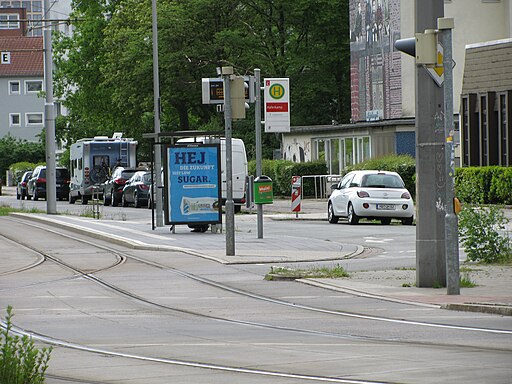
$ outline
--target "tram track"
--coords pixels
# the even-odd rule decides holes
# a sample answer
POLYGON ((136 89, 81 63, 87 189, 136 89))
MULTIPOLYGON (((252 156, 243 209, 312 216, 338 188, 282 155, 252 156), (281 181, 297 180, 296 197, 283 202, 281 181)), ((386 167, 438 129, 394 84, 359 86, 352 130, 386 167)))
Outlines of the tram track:
MULTIPOLYGON (((81 277, 121 295, 158 308, 240 325, 251 326, 290 332, 296 332, 311 335, 341 338, 347 339, 370 340, 374 342, 442 347, 459 348, 476 351, 485 350, 510 352, 510 349, 487 347, 489 348, 462 345, 438 343, 428 343, 395 339, 388 339, 303 329, 231 319, 209 315, 165 305, 130 292, 96 276, 96 273, 112 269, 123 264, 128 260, 147 265, 211 287, 253 299, 298 309, 339 316, 420 326, 499 334, 512 334, 512 331, 413 321, 331 310, 294 303, 242 290, 150 260, 121 252, 115 248, 104 245, 52 230, 42 226, 30 223, 31 226, 98 248, 116 255, 117 261, 107 267, 86 272, 52 255, 39 251, 34 247, 9 237, 3 236, 31 250, 40 254, 45 261, 50 261, 72 272, 76 276, 81 277)), ((306 381, 368 384, 381 382, 378 381, 354 380, 324 376, 309 375, 234 367, 201 362, 152 357, 93 348, 40 334, 15 327, 16 332, 28 335, 45 343, 67 348, 113 357, 117 357, 162 364, 177 365, 189 367, 272 377, 280 377, 306 381)), ((89 382, 77 380, 73 382, 89 382)), ((384 382, 380 383, 388 384, 392 382, 384 382)), ((58 375, 53 378, 59 379, 58 375)))
MULTIPOLYGON (((85 278, 130 298, 165 309, 196 316, 228 321, 239 322, 236 320, 224 319, 187 310, 175 308, 152 301, 118 287, 94 275, 94 274, 108 270, 122 264, 129 259, 200 283, 228 292, 250 298, 292 308, 338 316, 384 322, 433 328, 438 328, 508 335, 512 335, 512 330, 496 329, 419 321, 370 315, 352 312, 328 309, 310 306, 278 299, 243 290, 165 265, 136 256, 123 253, 115 248, 65 234, 35 223, 28 223, 32 226, 88 245, 114 254, 118 260, 110 266, 93 271, 85 272, 68 264, 57 258, 39 251, 32 246, 11 238, 10 240, 20 244, 40 254, 46 259, 50 260, 85 278)), ((256 323, 241 322, 242 323, 256 325, 256 323)), ((330 336, 337 335, 330 333, 324 333, 330 336)), ((274 328, 271 324, 267 326, 274 328)), ((263 323, 258 326, 265 326, 263 323)))

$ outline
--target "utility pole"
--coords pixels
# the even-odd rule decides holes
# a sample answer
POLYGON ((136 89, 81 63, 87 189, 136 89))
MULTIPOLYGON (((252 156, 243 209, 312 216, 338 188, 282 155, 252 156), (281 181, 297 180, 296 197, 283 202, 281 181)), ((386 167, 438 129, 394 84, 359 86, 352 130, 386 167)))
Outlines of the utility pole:
POLYGON ((161 109, 160 105, 159 80, 158 46, 157 10, 156 0, 152 0, 152 31, 153 65, 154 106, 154 130, 155 136, 154 157, 156 184, 155 202, 156 218, 156 227, 163 227, 162 185, 161 174, 162 167, 161 148, 159 136, 160 132, 160 113, 161 109))
MULTIPOLYGON (((438 285, 444 285, 446 281, 445 243, 446 178, 444 146, 445 140, 444 131, 443 90, 430 77, 426 69, 417 64, 416 69, 416 160, 417 182, 416 255, 416 286, 421 287, 432 287, 438 285)), ((435 30, 437 26, 437 19, 444 16, 444 0, 415 0, 415 9, 416 33, 422 33, 427 29, 435 30)))
POLYGON ((454 147, 453 98, 453 71, 452 48, 452 30, 454 27, 454 20, 450 18, 438 18, 439 39, 443 47, 443 62, 444 80, 443 84, 444 96, 444 104, 445 118, 444 122, 445 134, 445 151, 446 187, 445 230, 446 268, 447 276, 446 283, 448 295, 460 295, 459 272, 458 229, 458 220, 454 210, 454 200, 455 196, 454 185, 455 170, 454 147))
POLYGON ((226 256, 235 256, 235 243, 234 220, 234 207, 232 181, 232 112, 231 89, 231 78, 233 74, 233 67, 221 67, 221 73, 223 78, 224 94, 224 107, 225 129, 226 168, 226 203, 225 207, 226 225, 226 256))
POLYGON ((56 150, 55 135, 55 111, 53 95, 53 75, 52 46, 51 24, 49 15, 50 7, 49 0, 44 0, 44 32, 43 36, 44 44, 44 66, 45 92, 45 123, 46 163, 46 188, 47 214, 57 214, 56 203, 56 161, 55 154, 56 150))
MULTIPOLYGON (((261 102, 260 69, 254 69, 255 77, 255 114, 256 148, 256 177, 262 177, 262 148, 261 125, 262 125, 261 118, 261 102)), ((258 238, 263 238, 263 204, 257 204, 257 222, 258 238)))

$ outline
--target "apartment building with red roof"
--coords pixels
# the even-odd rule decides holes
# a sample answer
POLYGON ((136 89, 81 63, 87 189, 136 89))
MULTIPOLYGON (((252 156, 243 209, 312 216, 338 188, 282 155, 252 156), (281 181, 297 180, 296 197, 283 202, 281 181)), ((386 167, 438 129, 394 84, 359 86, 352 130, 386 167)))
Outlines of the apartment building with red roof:
POLYGON ((44 64, 43 41, 42 37, 32 37, 26 35, 25 8, 0 8, 0 138, 9 134, 14 137, 31 141, 36 141, 44 126, 44 97, 40 94, 44 89, 44 64))

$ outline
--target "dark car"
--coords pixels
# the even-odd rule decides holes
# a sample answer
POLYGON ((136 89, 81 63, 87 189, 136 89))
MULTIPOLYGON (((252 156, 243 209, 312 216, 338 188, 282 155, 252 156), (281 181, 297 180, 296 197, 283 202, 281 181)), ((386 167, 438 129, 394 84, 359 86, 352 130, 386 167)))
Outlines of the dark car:
POLYGON ((149 196, 149 191, 151 183, 151 172, 147 171, 139 171, 134 174, 126 183, 123 189, 122 196, 122 205, 125 207, 132 203, 137 208, 141 207, 143 204, 147 204, 149 196))
MULTIPOLYGON (((37 166, 34 170, 27 184, 27 198, 37 200, 40 198, 46 199, 47 195, 46 186, 46 166, 37 166)), ((63 167, 56 167, 56 196, 58 200, 69 199, 70 177, 68 170, 63 167)))
POLYGON ((27 184, 32 175, 32 171, 28 171, 23 174, 23 175, 17 185, 16 194, 16 198, 19 200, 24 200, 27 196, 27 184))
POLYGON ((128 180, 138 171, 142 170, 139 168, 130 168, 116 167, 111 176, 103 185, 104 205, 108 206, 108 205, 112 204, 112 206, 118 206, 121 201, 123 188, 127 180, 128 180))

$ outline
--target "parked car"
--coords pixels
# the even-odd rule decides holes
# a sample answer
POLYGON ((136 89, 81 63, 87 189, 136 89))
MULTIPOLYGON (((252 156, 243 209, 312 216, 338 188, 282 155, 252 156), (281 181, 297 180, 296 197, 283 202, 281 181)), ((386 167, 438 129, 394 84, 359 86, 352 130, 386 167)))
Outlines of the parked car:
MULTIPOLYGON (((27 183, 27 198, 37 200, 40 198, 46 199, 47 195, 46 184, 46 166, 37 166, 33 171, 31 177, 27 183)), ((56 167, 56 196, 58 200, 69 199, 70 178, 69 171, 63 167, 56 167)))
POLYGON ((27 196, 27 184, 32 175, 32 171, 28 171, 23 174, 23 175, 17 185, 16 194, 16 198, 19 200, 24 200, 27 196))
MULTIPOLYGON (((155 197, 156 191, 156 183, 157 181, 155 175, 153 178, 153 183, 149 187, 148 195, 147 206, 148 209, 152 209, 154 208, 154 204, 153 199, 155 197)), ((162 169, 161 174, 161 184, 163 187, 164 183, 164 173, 162 169)), ((162 207, 166 206, 165 205, 165 201, 164 203, 165 198, 162 192, 162 207)))
POLYGON ((112 206, 118 206, 121 201, 123 188, 127 180, 128 180, 138 171, 143 170, 139 168, 130 168, 116 167, 111 176, 103 185, 103 191, 104 205, 108 206, 108 205, 112 204, 112 206))
POLYGON ((357 224, 363 218, 372 220, 377 218, 384 225, 390 224, 392 219, 399 219, 405 225, 412 225, 415 211, 412 198, 399 174, 395 172, 372 170, 353 171, 344 176, 340 182, 335 186, 328 200, 328 223, 337 223, 340 217, 348 218, 348 224, 357 224))
POLYGON ((151 172, 147 171, 137 171, 125 184, 122 193, 121 202, 122 200, 122 206, 125 207, 132 203, 137 208, 148 204, 149 192, 150 187, 151 183, 151 172))

